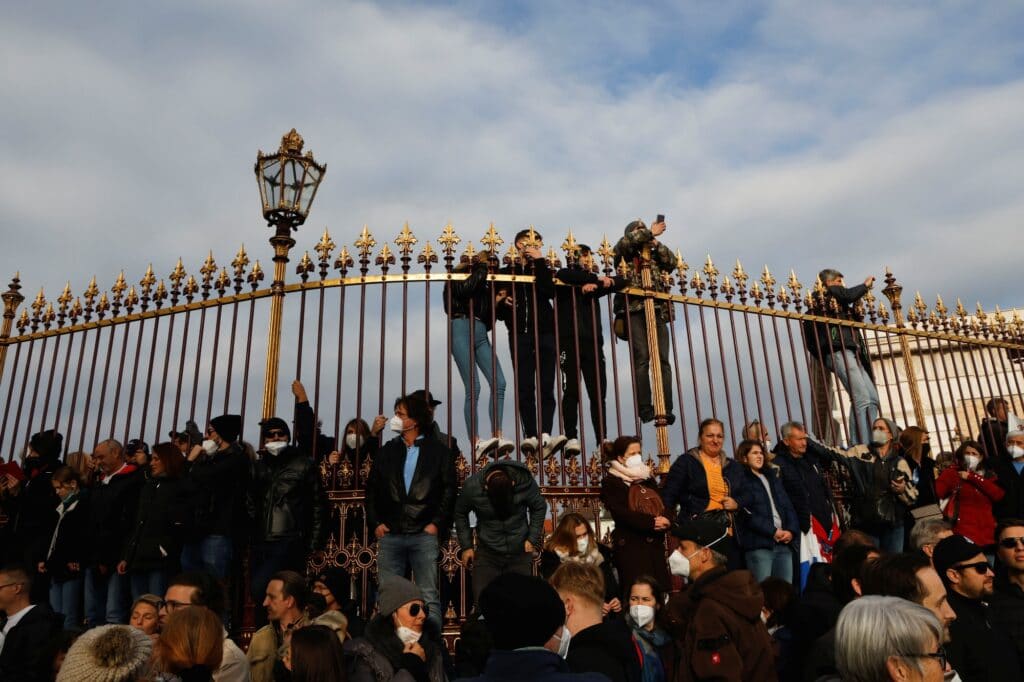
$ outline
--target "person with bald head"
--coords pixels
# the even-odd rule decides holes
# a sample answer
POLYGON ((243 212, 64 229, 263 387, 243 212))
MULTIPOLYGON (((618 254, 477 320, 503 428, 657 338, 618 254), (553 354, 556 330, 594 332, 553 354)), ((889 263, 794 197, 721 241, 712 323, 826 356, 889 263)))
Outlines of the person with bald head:
POLYGON ((122 550, 133 531, 140 491, 145 478, 135 465, 127 462, 124 446, 117 440, 109 439, 96 444, 93 453, 100 475, 90 494, 88 533, 90 538, 86 557, 85 580, 85 608, 87 625, 126 624, 129 618, 130 588, 128 576, 117 572, 117 566, 122 557, 122 550))

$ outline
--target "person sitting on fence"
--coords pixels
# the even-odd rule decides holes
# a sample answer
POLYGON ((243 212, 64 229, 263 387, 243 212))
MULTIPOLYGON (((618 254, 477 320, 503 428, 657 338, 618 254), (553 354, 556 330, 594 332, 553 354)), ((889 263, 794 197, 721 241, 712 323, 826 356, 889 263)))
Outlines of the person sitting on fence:
POLYGON ((391 575, 381 577, 378 614, 369 622, 363 637, 345 642, 343 649, 348 662, 349 682, 444 682, 445 676, 443 668, 440 629, 429 617, 430 606, 425 602, 423 593, 417 585, 399 576, 391 575))
POLYGON ((206 570, 222 580, 228 579, 237 541, 247 536, 246 492, 249 486, 250 472, 249 458, 239 440, 242 426, 242 416, 225 414, 211 419, 202 444, 193 447, 188 456, 185 475, 197 488, 197 501, 192 535, 184 547, 181 560, 183 571, 206 570))
POLYGON ((445 445, 430 435, 432 420, 428 403, 422 398, 411 395, 397 399, 390 425, 396 436, 383 445, 371 470, 366 489, 366 505, 367 528, 372 529, 378 543, 378 569, 381 579, 391 576, 403 576, 410 570, 429 607, 429 617, 439 631, 442 623, 438 584, 438 551, 451 523, 457 491, 456 476, 452 453, 445 445))
POLYGON ((255 513, 254 541, 252 549, 251 588, 254 601, 260 601, 271 575, 283 570, 304 571, 308 555, 320 548, 326 529, 326 502, 320 482, 320 474, 309 449, 308 441, 289 444, 291 430, 283 419, 272 417, 260 422, 263 445, 253 469, 253 482, 250 491, 251 506, 255 513))
MULTIPOLYGON (((870 442, 872 421, 880 415, 880 402, 865 342, 860 331, 852 326, 807 320, 805 324, 805 334, 808 352, 837 377, 849 395, 851 405, 848 424, 850 445, 870 442)), ((873 286, 875 278, 869 275, 862 284, 847 289, 842 272, 829 268, 819 272, 819 279, 825 290, 820 309, 814 310, 816 314, 846 320, 857 320, 854 305, 867 294, 873 286)))
MULTIPOLYGON (((637 400, 640 420, 645 423, 653 421, 656 416, 652 395, 650 367, 651 360, 645 312, 645 298, 617 294, 614 301, 616 324, 622 323, 624 327, 616 332, 618 337, 629 341, 633 362, 632 370, 636 380, 637 400)), ((660 287, 663 275, 675 272, 677 261, 670 249, 658 240, 667 228, 664 219, 655 222, 649 227, 638 218, 627 225, 623 237, 619 239, 614 248, 615 265, 625 261, 632 270, 634 286, 642 286, 640 279, 641 258, 645 247, 650 246, 650 273, 655 287, 660 287)), ((672 302, 656 300, 654 304, 658 357, 667 424, 674 424, 672 384, 672 371, 669 355, 670 340, 669 325, 673 318, 672 302)))
POLYGON ((559 361, 562 377, 562 417, 564 433, 567 438, 565 449, 567 455, 580 454, 581 447, 578 437, 578 425, 581 402, 580 376, 587 389, 595 444, 601 444, 606 438, 607 410, 606 403, 607 383, 601 310, 597 299, 612 293, 626 284, 625 278, 599 275, 594 272, 593 256, 589 246, 580 243, 575 261, 556 272, 556 278, 566 286, 556 287, 556 307, 558 315, 559 361))
POLYGON ((469 273, 467 280, 446 282, 443 294, 443 306, 450 320, 451 338, 451 351, 465 389, 464 416, 471 447, 478 461, 496 449, 500 457, 514 450, 514 444, 502 437, 502 423, 506 384, 503 370, 492 346, 490 337, 495 313, 492 302, 491 287, 487 280, 490 251, 481 251, 473 262, 463 262, 456 266, 455 273, 469 273), (491 437, 480 439, 477 425, 483 421, 478 406, 481 390, 479 368, 490 388, 487 414, 491 427, 491 437))
POLYGON ((531 455, 540 452, 543 459, 559 451, 567 440, 564 435, 552 434, 556 405, 555 391, 556 351, 554 313, 550 302, 555 292, 550 266, 542 252, 542 236, 531 227, 516 234, 514 241, 520 260, 500 270, 501 274, 534 276, 536 282, 504 286, 498 290, 495 302, 497 317, 506 324, 516 377, 517 398, 524 436, 520 446, 524 454, 531 455))
POLYGON ((612 534, 613 556, 620 584, 627 589, 640 576, 649 574, 662 584, 670 584, 665 552, 665 533, 671 525, 670 515, 663 501, 651 466, 643 462, 640 439, 629 436, 621 436, 610 443, 605 443, 602 448, 602 457, 608 469, 601 486, 601 500, 615 524, 612 534))
POLYGON ((463 565, 472 568, 472 583, 474 602, 479 601, 479 595, 491 580, 507 571, 531 575, 534 557, 543 540, 543 528, 547 506, 536 481, 525 464, 510 460, 499 460, 488 465, 466 480, 455 504, 455 522, 463 565), (473 545, 473 535, 469 517, 472 512, 476 518, 476 546, 473 545))
POLYGON ((1008 431, 1009 409, 1008 402, 1003 398, 992 398, 986 402, 985 411, 987 416, 981 421, 979 434, 976 440, 993 463, 998 459, 1010 460, 1010 456, 1006 446, 1006 435, 1008 431))
POLYGON ((620 589, 613 562, 611 550, 599 541, 591 525, 583 515, 577 512, 569 512, 561 515, 540 556, 539 575, 548 580, 562 564, 569 562, 578 562, 598 566, 602 573, 605 587, 603 610, 604 614, 619 613, 623 610, 620 589))
POLYGON ((979 443, 967 440, 959 446, 955 453, 955 464, 942 472, 936 482, 936 492, 940 499, 948 499, 944 512, 945 516, 952 522, 954 532, 967 538, 990 554, 993 552, 995 526, 994 505, 1005 497, 1005 490, 997 484, 997 478, 979 443))

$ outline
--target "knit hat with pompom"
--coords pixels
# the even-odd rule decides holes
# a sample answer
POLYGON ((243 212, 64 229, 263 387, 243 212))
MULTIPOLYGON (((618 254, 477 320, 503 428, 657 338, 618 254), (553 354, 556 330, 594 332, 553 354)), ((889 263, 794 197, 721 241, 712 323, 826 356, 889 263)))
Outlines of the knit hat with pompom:
POLYGON ((90 629, 79 637, 68 652, 57 677, 57 682, 129 682, 144 678, 152 652, 153 645, 150 637, 140 630, 126 625, 108 625, 90 629))

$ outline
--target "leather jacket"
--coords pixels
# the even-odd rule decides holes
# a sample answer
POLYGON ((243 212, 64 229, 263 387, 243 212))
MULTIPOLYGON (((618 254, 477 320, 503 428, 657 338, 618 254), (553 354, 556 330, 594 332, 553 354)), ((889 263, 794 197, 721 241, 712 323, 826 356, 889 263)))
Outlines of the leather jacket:
POLYGON ((287 446, 277 456, 262 452, 254 467, 254 477, 250 497, 250 508, 255 520, 255 541, 270 542, 289 539, 299 539, 311 552, 320 545, 325 527, 325 506, 319 471, 311 457, 294 446, 287 446))
POLYGON ((492 327, 492 305, 491 288, 487 280, 488 268, 486 264, 478 262, 474 264, 467 279, 460 281, 451 281, 445 284, 443 295, 443 304, 445 312, 452 318, 469 318, 471 304, 473 317, 482 321, 489 332, 492 327))
POLYGON ((500 274, 535 276, 535 282, 528 282, 512 284, 505 283, 504 289, 509 290, 510 298, 514 289, 515 302, 514 311, 510 303, 497 306, 497 317, 505 322, 510 335, 514 333, 518 335, 533 335, 535 327, 542 333, 552 334, 554 330, 554 313, 551 302, 555 289, 548 261, 543 257, 534 260, 532 265, 515 264, 501 269, 500 274))
POLYGON ((449 530, 452 519, 457 488, 455 469, 451 451, 443 444, 428 434, 417 439, 419 454, 412 485, 406 491, 404 470, 408 449, 401 436, 397 436, 382 446, 372 467, 366 489, 366 503, 367 523, 371 533, 380 524, 385 524, 391 533, 420 533, 429 523, 436 525, 441 537, 449 530))

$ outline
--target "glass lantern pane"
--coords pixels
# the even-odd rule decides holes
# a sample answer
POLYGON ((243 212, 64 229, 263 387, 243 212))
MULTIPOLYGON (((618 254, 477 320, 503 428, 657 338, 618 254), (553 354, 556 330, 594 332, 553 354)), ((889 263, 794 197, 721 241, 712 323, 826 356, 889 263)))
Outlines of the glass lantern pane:
POLYGON ((288 159, 284 161, 284 171, 282 193, 282 198, 286 208, 294 209, 301 186, 300 182, 302 171, 302 166, 295 159, 288 159))
POLYGON ((265 195, 265 199, 270 208, 276 208, 280 200, 280 190, 281 186, 280 179, 280 161, 276 158, 264 160, 261 172, 261 183, 264 189, 265 195))
POLYGON ((306 170, 306 175, 304 179, 301 201, 301 210, 304 215, 308 214, 313 199, 320 181, 320 172, 316 167, 310 164, 306 170))

